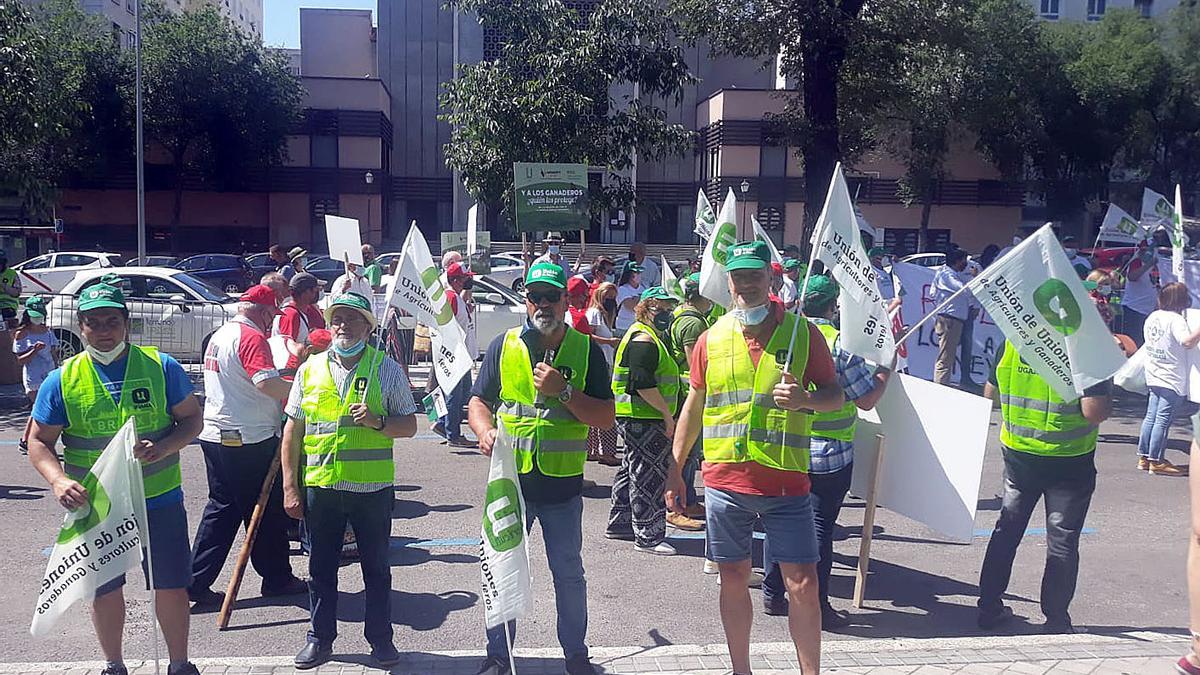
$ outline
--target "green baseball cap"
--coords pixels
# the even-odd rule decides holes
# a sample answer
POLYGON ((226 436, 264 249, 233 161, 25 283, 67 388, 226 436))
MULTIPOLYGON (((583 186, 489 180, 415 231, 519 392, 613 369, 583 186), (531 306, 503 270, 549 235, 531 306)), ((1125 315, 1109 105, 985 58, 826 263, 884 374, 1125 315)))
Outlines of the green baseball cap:
POLYGON ((672 296, 661 286, 654 286, 646 289, 640 296, 640 301, 643 301, 655 299, 662 300, 677 300, 672 296))
POLYGON ((377 323, 370 301, 360 294, 354 293, 343 293, 332 300, 325 310, 324 314, 327 324, 331 321, 334 310, 339 307, 344 307, 356 310, 366 318, 370 324, 373 331, 377 323))
POLYGON ((793 258, 788 258, 783 261, 782 265, 785 270, 790 270, 802 268, 804 265, 803 261, 793 258))
POLYGON ((822 275, 815 275, 810 277, 804 291, 803 296, 806 301, 810 299, 818 301, 823 301, 831 299, 837 296, 838 292, 838 286, 833 280, 826 276, 822 275))
POLYGON ((98 283, 84 289, 80 295, 79 312, 103 308, 113 308, 127 310, 123 293, 121 289, 107 283, 98 283))
POLYGON ((35 295, 28 298, 24 304, 25 312, 31 317, 42 318, 46 318, 46 311, 45 300, 40 296, 35 295))
POLYGON ((766 242, 754 241, 737 243, 727 249, 727 261, 725 266, 728 271, 743 269, 757 270, 767 268, 771 260, 771 254, 766 242))
POLYGON ((633 260, 628 260, 623 264, 622 273, 626 272, 639 273, 643 272, 644 270, 643 266, 639 263, 633 260))
POLYGON ((887 255, 891 252, 885 247, 877 246, 872 248, 868 252, 868 258, 887 255))
POLYGON ((545 283, 564 290, 566 289, 566 277, 565 272, 561 266, 550 262, 543 261, 535 264, 530 267, 525 279, 525 285, 528 286, 533 283, 545 283))
POLYGON ((694 272, 685 277, 688 281, 698 284, 700 283, 700 272, 694 272))

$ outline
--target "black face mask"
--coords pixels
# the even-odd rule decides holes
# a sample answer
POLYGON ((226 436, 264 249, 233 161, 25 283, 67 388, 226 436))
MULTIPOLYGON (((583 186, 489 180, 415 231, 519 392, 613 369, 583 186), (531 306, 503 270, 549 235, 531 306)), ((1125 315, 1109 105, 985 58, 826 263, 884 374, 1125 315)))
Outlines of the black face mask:
POLYGON ((469 290, 473 288, 473 280, 471 279, 467 279, 467 280, 463 282, 463 290, 469 290))
POLYGON ((607 313, 612 314, 616 312, 617 306, 615 299, 608 299, 603 301, 603 307, 607 313))
POLYGON ((653 321, 655 328, 664 332, 670 329, 673 317, 672 312, 667 310, 662 310, 655 314, 653 321))

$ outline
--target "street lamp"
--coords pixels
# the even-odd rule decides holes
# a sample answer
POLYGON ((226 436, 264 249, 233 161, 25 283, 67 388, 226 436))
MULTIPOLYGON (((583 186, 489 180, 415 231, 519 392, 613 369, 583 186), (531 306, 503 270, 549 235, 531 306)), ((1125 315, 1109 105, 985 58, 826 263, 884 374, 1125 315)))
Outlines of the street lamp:
MULTIPOLYGON (((370 190, 368 187, 367 196, 367 203, 368 207, 367 220, 367 236, 370 237, 371 231, 371 208, 372 202, 370 190)), ((367 171, 364 176, 365 183, 369 186, 373 184, 374 180, 374 175, 371 171, 367 171)))
POLYGON ((746 200, 747 194, 750 188, 750 184, 748 180, 744 179, 739 186, 742 197, 742 216, 743 230, 742 237, 745 241, 745 234, 748 223, 746 215, 746 200))

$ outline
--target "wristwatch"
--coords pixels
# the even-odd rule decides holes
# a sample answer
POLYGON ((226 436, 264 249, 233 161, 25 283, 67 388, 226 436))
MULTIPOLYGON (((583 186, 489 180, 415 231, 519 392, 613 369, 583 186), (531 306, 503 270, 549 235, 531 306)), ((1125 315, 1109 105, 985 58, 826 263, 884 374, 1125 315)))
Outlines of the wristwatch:
POLYGON ((372 427, 377 431, 382 431, 386 426, 386 419, 387 419, 386 415, 380 415, 380 423, 378 427, 372 427))
POLYGON ((573 389, 572 385, 568 383, 562 392, 558 395, 558 399, 561 403, 565 403, 569 402, 572 397, 574 389, 573 389))

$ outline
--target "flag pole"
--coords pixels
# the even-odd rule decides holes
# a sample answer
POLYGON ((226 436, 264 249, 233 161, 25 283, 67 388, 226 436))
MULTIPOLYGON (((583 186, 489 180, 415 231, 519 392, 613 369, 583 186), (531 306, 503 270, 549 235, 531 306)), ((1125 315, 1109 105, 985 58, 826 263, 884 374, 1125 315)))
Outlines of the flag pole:
POLYGON ((817 246, 810 241, 810 257, 802 285, 798 290, 795 311, 797 320, 793 327, 783 371, 785 373, 790 372, 790 368, 792 361, 796 338, 800 324, 799 319, 803 313, 804 303, 804 295, 808 282, 812 275, 813 266, 816 259, 816 250, 817 246))
POLYGON ((969 284, 964 284, 964 286, 954 293, 948 298, 936 307, 933 311, 928 313, 919 320, 916 324, 909 328, 906 332, 896 339, 896 344, 897 348, 912 334, 932 317, 937 315, 939 311, 947 306, 960 295, 969 289, 969 284))

